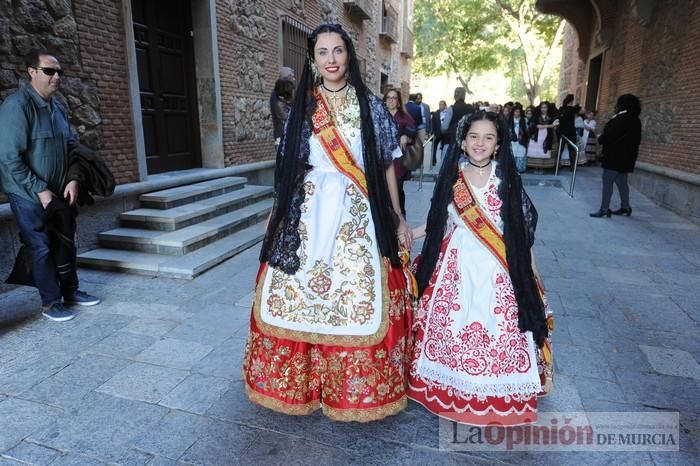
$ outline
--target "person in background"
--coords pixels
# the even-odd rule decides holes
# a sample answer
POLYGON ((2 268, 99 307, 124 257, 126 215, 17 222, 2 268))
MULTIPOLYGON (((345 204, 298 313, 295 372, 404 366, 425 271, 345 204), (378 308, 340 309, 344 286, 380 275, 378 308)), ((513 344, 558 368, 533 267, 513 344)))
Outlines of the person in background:
POLYGON ((415 103, 420 107, 421 111, 421 116, 422 120, 421 123, 416 122, 418 131, 418 137, 425 143, 426 139, 432 134, 431 121, 431 114, 429 105, 423 102, 423 98, 422 93, 415 93, 415 103))
POLYGON ((585 112, 585 117, 583 121, 583 127, 584 129, 582 137, 582 143, 588 164, 595 165, 598 161, 597 138, 595 133, 596 129, 595 111, 590 110, 585 112))
POLYGON ((283 133, 284 125, 287 119, 293 96, 294 88, 294 83, 289 79, 278 79, 275 84, 273 95, 271 102, 271 112, 273 127, 273 135, 275 143, 275 149, 278 148, 281 137, 283 133))
POLYGON ((523 109, 520 104, 514 104, 511 108, 507 126, 509 130, 512 151, 516 167, 519 173, 524 173, 527 169, 527 148, 529 140, 527 127, 524 119, 522 115, 523 109))
POLYGON ((80 290, 76 266, 76 251, 74 246, 70 252, 71 256, 62 267, 57 264, 54 255, 56 245, 48 231, 35 229, 46 213, 61 209, 68 214, 69 231, 62 231, 63 235, 71 239, 75 237, 75 220, 74 211, 80 186, 77 180, 69 178, 69 154, 78 144, 77 138, 71 129, 66 110, 54 95, 59 88, 63 70, 56 56, 44 51, 35 51, 27 56, 26 70, 30 79, 29 83, 5 99, 0 108, 0 187, 6 194, 20 233, 21 241, 28 248, 33 279, 42 300, 42 315, 54 321, 66 321, 74 318, 74 313, 64 306, 69 305, 93 306, 100 302, 99 298, 80 290))
POLYGON ((442 144, 445 135, 442 129, 442 120, 443 114, 446 108, 446 101, 440 100, 438 110, 431 113, 431 131, 434 136, 432 150, 431 167, 436 166, 438 162, 436 156, 438 150, 438 146, 442 144))
POLYGON ((417 98, 416 94, 410 94, 409 97, 408 102, 405 102, 404 109, 413 119, 417 128, 418 126, 423 124, 422 108, 417 102, 417 98))
MULTIPOLYGON (((386 105, 396 124, 399 132, 400 141, 399 144, 401 149, 404 154, 408 146, 414 143, 417 136, 417 132, 415 120, 412 117, 406 110, 403 103, 399 89, 389 89, 384 95, 383 100, 386 105)), ((410 178, 410 172, 404 168, 399 158, 393 162, 396 175, 401 211, 405 218, 406 211, 405 208, 405 202, 404 181, 410 178)))
POLYGON ((550 158, 553 140, 553 128, 556 128, 555 119, 551 116, 550 105, 548 101, 543 101, 540 105, 533 113, 529 123, 529 140, 527 152, 527 157, 540 158, 550 158))
POLYGON ((558 120, 559 124, 557 128, 557 134, 560 138, 559 143, 561 146, 561 153, 560 162, 562 166, 570 166, 570 153, 574 153, 573 149, 568 142, 561 138, 561 136, 565 136, 572 144, 576 144, 576 136, 575 119, 577 114, 573 94, 568 94, 565 97, 559 110, 558 120))
POLYGON ((641 122, 639 118, 641 111, 641 104, 639 98, 632 94, 624 94, 618 98, 615 108, 615 113, 606 124, 603 131, 597 140, 602 146, 603 185, 601 205, 598 211, 590 214, 591 217, 599 218, 605 216, 609 218, 611 214, 631 216, 632 211, 629 199, 628 173, 633 172, 636 163, 642 132, 641 122), (609 207, 613 191, 613 184, 617 185, 621 201, 621 208, 612 212, 609 207))
POLYGON ((456 87, 454 93, 455 103, 450 107, 448 135, 448 144, 443 146, 443 160, 450 149, 449 146, 455 143, 457 127, 460 121, 465 115, 473 113, 474 109, 471 104, 465 103, 466 91, 464 87, 456 87))

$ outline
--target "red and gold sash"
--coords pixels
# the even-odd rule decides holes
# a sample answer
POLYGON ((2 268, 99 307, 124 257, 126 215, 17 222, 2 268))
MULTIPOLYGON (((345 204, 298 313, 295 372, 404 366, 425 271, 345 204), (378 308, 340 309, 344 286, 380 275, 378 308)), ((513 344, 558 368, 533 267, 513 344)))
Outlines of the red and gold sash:
POLYGON ((367 199, 368 197, 368 191, 366 178, 363 171, 354 159, 342 135, 336 126, 327 103, 321 93, 316 91, 315 96, 317 103, 317 108, 312 117, 313 132, 317 137, 333 165, 344 175, 354 182, 367 199))
POLYGON ((454 191, 454 204, 457 211, 465 224, 494 256, 500 263, 506 272, 509 270, 506 258, 506 249, 502 234, 481 208, 477 199, 472 191, 468 181, 464 177, 462 170, 458 170, 458 178, 453 187, 454 191))
MULTIPOLYGON (((462 171, 459 169, 458 178, 453 187, 454 191, 454 205, 460 217, 467 226, 488 250, 490 250, 506 272, 509 272, 506 255, 506 249, 502 234, 482 209, 462 171)), ((543 346, 538 348, 540 363, 540 376, 544 394, 548 393, 553 385, 553 372, 551 342, 550 338, 546 338, 543 346)), ((550 334, 554 330, 553 317, 552 313, 547 313, 545 317, 550 334)), ((537 283, 538 288, 541 298, 545 303, 544 289, 537 283)))

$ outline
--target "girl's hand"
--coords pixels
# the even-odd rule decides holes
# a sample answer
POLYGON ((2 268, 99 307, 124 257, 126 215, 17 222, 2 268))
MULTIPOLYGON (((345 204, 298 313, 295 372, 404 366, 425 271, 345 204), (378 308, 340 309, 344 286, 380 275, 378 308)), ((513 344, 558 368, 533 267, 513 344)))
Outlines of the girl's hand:
POLYGON ((400 148, 404 153, 409 142, 409 139, 407 135, 402 135, 400 138, 400 148))
POLYGON ((397 237, 400 245, 406 248, 406 249, 410 249, 413 239, 412 232, 408 226, 403 216, 399 216, 399 225, 397 229, 397 237))

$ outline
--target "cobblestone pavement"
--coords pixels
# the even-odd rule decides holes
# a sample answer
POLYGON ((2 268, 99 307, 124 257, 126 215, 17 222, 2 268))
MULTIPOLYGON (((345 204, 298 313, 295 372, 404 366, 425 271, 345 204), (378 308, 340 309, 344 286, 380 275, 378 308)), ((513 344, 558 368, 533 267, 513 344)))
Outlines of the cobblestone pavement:
MULTIPOLYGON (((320 416, 286 417, 248 403, 243 391, 240 371, 257 263, 257 248, 250 250, 192 281, 164 279, 81 270, 83 288, 104 298, 101 305, 83 310, 71 322, 57 323, 36 316, 0 328, 0 464, 98 465, 107 463, 164 465, 185 464, 558 464, 700 464, 700 331, 700 228, 632 192, 633 216, 594 220, 587 215, 598 208, 600 192, 600 168, 582 168, 574 200, 558 187, 528 187, 541 216, 535 253, 557 318, 554 346, 557 371, 554 393, 540 402, 541 411, 680 412, 679 452, 456 452, 438 448, 438 420, 413 402, 401 415, 368 425, 333 423, 320 416)), ((19 288, 0 296, 0 317, 35 313, 39 306, 35 290, 19 288)), ((407 183, 409 223, 416 225, 425 218, 432 187, 428 182, 419 193, 416 183, 407 183)))

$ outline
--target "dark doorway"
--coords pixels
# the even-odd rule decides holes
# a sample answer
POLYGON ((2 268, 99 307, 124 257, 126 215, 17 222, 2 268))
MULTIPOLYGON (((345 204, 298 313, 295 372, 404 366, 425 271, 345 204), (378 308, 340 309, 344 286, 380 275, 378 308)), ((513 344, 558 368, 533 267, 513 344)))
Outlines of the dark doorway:
POLYGON ((588 80, 586 92, 586 99, 585 106, 586 110, 597 111, 598 99, 602 67, 603 54, 599 54, 590 61, 589 66, 588 80))
POLYGON ((152 174, 201 166, 192 38, 191 11, 189 0, 132 0, 133 20, 144 137, 148 173, 152 174))

